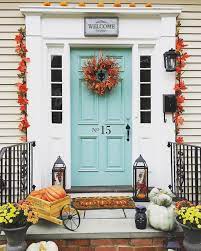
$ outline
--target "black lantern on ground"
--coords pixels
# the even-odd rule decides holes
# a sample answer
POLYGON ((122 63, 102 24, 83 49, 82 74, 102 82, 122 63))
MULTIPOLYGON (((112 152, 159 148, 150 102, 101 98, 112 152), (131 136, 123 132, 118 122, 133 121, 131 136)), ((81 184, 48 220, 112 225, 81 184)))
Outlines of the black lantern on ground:
POLYGON ((172 47, 171 49, 163 54, 164 58, 164 65, 167 72, 171 72, 176 71, 176 59, 179 55, 172 47))
POLYGON ((141 155, 136 159, 136 160, 133 166, 133 197, 134 201, 149 201, 148 196, 148 167, 146 163, 146 162, 141 155))
POLYGON ((64 162, 61 158, 60 155, 55 162, 52 169, 52 185, 61 185, 65 190, 65 182, 66 170, 66 166, 64 162))

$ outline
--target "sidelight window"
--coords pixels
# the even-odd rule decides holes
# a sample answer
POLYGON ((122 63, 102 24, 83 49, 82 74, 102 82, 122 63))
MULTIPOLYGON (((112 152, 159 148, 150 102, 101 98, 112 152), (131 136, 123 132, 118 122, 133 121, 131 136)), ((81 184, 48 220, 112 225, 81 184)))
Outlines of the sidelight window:
POLYGON ((60 55, 51 55, 51 111, 52 123, 58 123, 56 124, 62 123, 62 81, 62 56, 60 55))
POLYGON ((151 56, 147 55, 142 55, 144 56, 140 56, 140 123, 151 123, 151 56))

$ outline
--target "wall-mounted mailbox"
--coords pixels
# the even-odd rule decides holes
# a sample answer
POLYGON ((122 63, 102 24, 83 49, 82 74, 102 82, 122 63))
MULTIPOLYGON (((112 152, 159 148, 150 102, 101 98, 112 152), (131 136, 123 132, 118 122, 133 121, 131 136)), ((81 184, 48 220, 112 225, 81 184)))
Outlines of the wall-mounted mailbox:
POLYGON ((172 115, 175 111, 176 113, 176 98, 175 94, 164 94, 163 97, 163 106, 164 118, 164 122, 166 122, 165 114, 168 113, 172 113, 172 115))

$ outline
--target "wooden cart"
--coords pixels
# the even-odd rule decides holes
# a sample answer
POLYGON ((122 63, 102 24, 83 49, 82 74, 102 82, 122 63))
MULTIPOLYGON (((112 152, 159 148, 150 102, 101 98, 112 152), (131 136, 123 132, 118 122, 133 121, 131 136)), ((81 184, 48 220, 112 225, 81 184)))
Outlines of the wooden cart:
POLYGON ((80 223, 80 217, 79 212, 75 208, 71 206, 71 199, 68 195, 64 198, 57 200, 53 202, 49 202, 29 195, 26 200, 31 202, 34 206, 38 212, 40 218, 44 219, 59 225, 64 225, 68 230, 73 231, 74 231, 79 227, 80 223))

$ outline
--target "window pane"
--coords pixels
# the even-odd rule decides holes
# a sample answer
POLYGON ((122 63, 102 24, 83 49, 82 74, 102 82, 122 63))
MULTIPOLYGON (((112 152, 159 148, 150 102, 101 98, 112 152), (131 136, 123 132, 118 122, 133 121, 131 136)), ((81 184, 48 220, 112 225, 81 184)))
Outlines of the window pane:
POLYGON ((62 82, 62 70, 51 70, 51 81, 54 82, 62 82))
POLYGON ((140 101, 140 109, 143 110, 147 110, 151 109, 151 99, 149 98, 141 98, 140 101))
POLYGON ((141 56, 140 59, 140 68, 151 68, 151 56, 141 56))
POLYGON ((62 85, 60 84, 52 84, 51 89, 51 95, 54 96, 62 96, 62 85))
POLYGON ((52 123, 62 123, 62 112, 52 112, 52 123))
POLYGON ((62 56, 51 56, 51 68, 62 68, 62 56))
POLYGON ((140 87, 140 96, 150 96, 151 94, 151 85, 149 84, 141 84, 140 87))
POLYGON ((149 70, 140 70, 140 82, 151 82, 151 71, 149 70))
POLYGON ((151 112, 141 112, 141 123, 151 123, 151 112))
POLYGON ((52 98, 52 102, 51 107, 52 110, 62 110, 62 98, 52 98))

